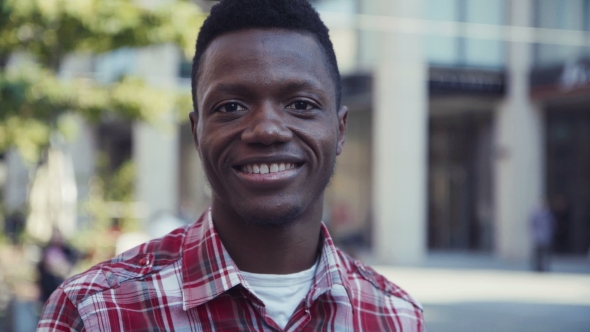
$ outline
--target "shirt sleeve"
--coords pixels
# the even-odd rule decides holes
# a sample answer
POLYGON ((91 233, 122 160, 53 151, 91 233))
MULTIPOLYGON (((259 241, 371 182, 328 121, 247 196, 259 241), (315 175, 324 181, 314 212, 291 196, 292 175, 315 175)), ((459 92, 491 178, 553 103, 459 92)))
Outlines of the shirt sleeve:
POLYGON ((37 331, 65 331, 69 332, 76 331, 85 331, 84 324, 77 309, 66 295, 61 287, 54 291, 46 303, 41 314, 40 320, 37 327, 37 331))

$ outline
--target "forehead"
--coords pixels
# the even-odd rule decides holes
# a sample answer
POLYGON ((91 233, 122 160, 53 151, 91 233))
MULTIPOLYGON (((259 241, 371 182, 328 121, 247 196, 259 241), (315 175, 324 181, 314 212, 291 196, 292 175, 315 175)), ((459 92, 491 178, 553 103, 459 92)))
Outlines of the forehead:
POLYGON ((299 80, 314 81, 335 95, 334 86, 329 71, 326 57, 320 45, 312 35, 306 33, 280 29, 250 29, 225 34, 215 39, 208 47, 203 56, 198 76, 197 93, 201 101, 201 95, 213 85, 220 82, 237 81, 255 84, 275 84, 289 80, 299 80))

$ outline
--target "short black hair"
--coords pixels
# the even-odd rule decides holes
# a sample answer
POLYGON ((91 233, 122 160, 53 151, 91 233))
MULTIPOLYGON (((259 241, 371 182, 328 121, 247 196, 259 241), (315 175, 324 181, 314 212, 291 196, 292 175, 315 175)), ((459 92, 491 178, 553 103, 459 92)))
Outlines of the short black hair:
POLYGON ((222 35, 232 32, 250 29, 283 29, 311 34, 321 46, 325 55, 329 71, 335 86, 336 105, 339 110, 341 99, 341 79, 333 46, 330 40, 328 30, 316 11, 307 0, 222 0, 212 7, 210 14, 201 27, 196 43, 196 51, 193 59, 191 76, 193 108, 198 112, 198 105, 196 93, 199 70, 202 57, 207 48, 213 40, 222 35))

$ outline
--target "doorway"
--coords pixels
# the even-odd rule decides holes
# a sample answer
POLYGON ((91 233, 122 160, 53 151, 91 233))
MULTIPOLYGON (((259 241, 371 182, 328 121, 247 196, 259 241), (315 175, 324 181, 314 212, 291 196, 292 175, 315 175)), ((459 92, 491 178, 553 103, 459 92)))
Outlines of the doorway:
POLYGON ((429 141, 428 208, 428 239, 429 249, 442 250, 466 250, 491 251, 492 247, 492 163, 491 159, 492 143, 492 121, 491 112, 470 112, 466 113, 440 116, 432 116, 429 122, 429 141))

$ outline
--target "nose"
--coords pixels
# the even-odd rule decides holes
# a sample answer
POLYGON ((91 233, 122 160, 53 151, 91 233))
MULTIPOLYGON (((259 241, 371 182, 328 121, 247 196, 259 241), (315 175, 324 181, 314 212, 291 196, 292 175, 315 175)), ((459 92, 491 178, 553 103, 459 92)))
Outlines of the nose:
POLYGON ((241 137, 243 141, 249 144, 256 144, 271 145, 277 143, 284 143, 291 140, 293 134, 284 121, 286 115, 280 107, 270 104, 266 104, 251 110, 251 114, 246 119, 247 123, 247 127, 242 133, 241 137))

